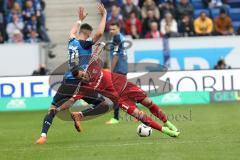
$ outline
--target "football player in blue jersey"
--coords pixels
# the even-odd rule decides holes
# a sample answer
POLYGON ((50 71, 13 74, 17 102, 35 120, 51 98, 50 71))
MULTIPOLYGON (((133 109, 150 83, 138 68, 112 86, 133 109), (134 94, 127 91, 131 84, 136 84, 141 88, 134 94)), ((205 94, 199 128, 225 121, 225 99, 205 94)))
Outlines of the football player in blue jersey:
MULTIPOLYGON (((110 54, 111 68, 111 72, 116 73, 123 76, 127 76, 128 68, 127 55, 126 50, 124 47, 125 36, 120 32, 120 26, 118 22, 116 21, 115 21, 111 23, 109 29, 110 30, 110 34, 112 37, 110 48, 110 54)), ((116 105, 114 105, 114 117, 105 123, 108 124, 118 124, 119 122, 119 107, 116 105)))
MULTIPOLYGON (((53 99, 52 103, 48 112, 45 116, 43 120, 42 130, 40 138, 36 142, 36 144, 44 144, 47 139, 47 134, 50 127, 56 114, 60 111, 69 108, 69 106, 73 105, 78 98, 75 96, 79 89, 81 84, 79 80, 74 78, 72 71, 72 69, 77 67, 81 68, 86 69, 90 59, 92 52, 92 46, 101 38, 103 34, 105 29, 107 12, 103 5, 99 3, 97 6, 101 19, 100 23, 97 30, 96 34, 92 37, 91 36, 93 30, 92 26, 86 23, 82 23, 87 16, 87 11, 82 7, 79 8, 78 16, 79 14, 79 20, 75 23, 70 32, 70 40, 68 46, 68 51, 69 57, 68 62, 69 70, 64 74, 64 78, 62 83, 53 99)), ((99 106, 109 106, 110 104, 106 102, 104 98, 100 96, 96 93, 87 93, 82 99, 89 104, 91 104, 94 106, 92 108, 99 106)), ((78 125, 78 130, 80 133, 81 129, 78 125)), ((83 113, 83 117, 85 113, 83 110, 82 115, 83 113)))

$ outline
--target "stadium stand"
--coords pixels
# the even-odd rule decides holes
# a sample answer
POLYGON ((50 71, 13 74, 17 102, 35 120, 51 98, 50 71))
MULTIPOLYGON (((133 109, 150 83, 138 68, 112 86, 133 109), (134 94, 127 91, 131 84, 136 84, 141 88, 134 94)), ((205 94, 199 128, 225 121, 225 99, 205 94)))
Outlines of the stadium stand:
POLYGON ((197 9, 195 10, 194 11, 194 18, 197 18, 200 14, 201 12, 205 12, 209 17, 210 15, 210 13, 208 9, 197 9))
POLYGON ((60 0, 62 1, 54 0, 49 1, 39 0, 0 0, 0 44, 4 38, 5 43, 12 42, 7 33, 7 28, 11 29, 11 33, 16 35, 21 41, 21 37, 23 37, 26 43, 47 42, 45 43, 54 42, 57 46, 52 50, 54 55, 57 57, 53 59, 49 59, 47 64, 48 68, 54 68, 65 61, 67 56, 66 51, 66 45, 68 41, 69 33, 70 29, 75 21, 77 20, 77 10, 80 5, 86 6, 89 14, 87 20, 89 23, 95 27, 98 22, 98 17, 96 11, 96 4, 97 0, 81 0, 81 4, 78 0, 60 0), (13 12, 18 14, 18 20, 24 23, 24 27, 20 32, 13 29, 12 17, 13 12), (35 15, 37 15, 37 27, 33 21, 35 19, 35 15), (37 39, 33 39, 30 37, 35 37, 38 36, 37 39), (28 32, 31 30, 35 31, 37 32, 28 32), (46 9, 45 6, 45 1, 46 3, 46 9))
POLYGON ((96 10, 96 4, 97 0, 81 0, 81 3, 79 3, 79 0, 52 0, 47 2, 46 12, 47 18, 47 26, 49 30, 49 34, 52 39, 53 42, 57 44, 57 46, 53 49, 53 53, 57 56, 53 59, 49 60, 48 65, 47 63, 48 68, 55 68, 61 64, 66 61, 67 56, 66 52, 67 50, 66 45, 68 42, 70 29, 74 23, 77 19, 77 11, 79 6, 81 5, 85 7, 88 12, 88 16, 85 22, 86 22, 90 24, 94 27, 94 30, 96 30, 98 22, 100 21, 98 18, 96 10))
MULTIPOLYGON (((194 19, 191 20, 194 21, 198 16, 199 18, 200 13, 204 11, 207 15, 209 17, 213 20, 219 16, 221 9, 224 9, 229 17, 231 18, 233 26, 236 32, 239 27, 240 17, 240 1, 234 0, 227 0, 229 1, 223 0, 214 1, 208 0, 161 0, 157 1, 151 0, 139 0, 138 3, 139 10, 142 11, 142 17, 141 17, 143 29, 142 34, 139 38, 145 38, 146 33, 150 32, 150 25, 152 21, 158 22, 159 25, 161 21, 166 13, 170 12, 177 21, 178 25, 178 31, 181 32, 182 28, 180 29, 182 22, 183 16, 187 14, 194 19), (158 5, 159 12, 155 10, 158 5), (150 12, 148 17, 148 11, 152 11, 150 12), (146 5, 147 2, 150 5, 146 5), (192 10, 193 12, 193 18, 192 16, 192 10), (160 18, 158 17, 160 12, 160 18)), ((109 8, 113 5, 117 5, 121 8, 121 4, 132 3, 136 4, 136 1, 132 0, 120 1, 120 0, 107 3, 107 0, 104 0, 104 4, 109 8)), ((126 31, 126 34, 129 34, 129 23, 128 25, 128 31, 126 31)), ((108 13, 111 14, 111 10, 110 8, 108 13)), ((123 17, 123 19, 127 19, 129 17, 123 17)), ((157 26, 160 30, 161 25, 157 26)), ((185 35, 184 33, 180 33, 180 35, 185 35)), ((190 36, 194 34, 186 34, 190 36)), ((132 22, 136 21, 133 18, 132 22)), ((136 13, 136 8, 134 5, 135 11, 136 13)), ((134 35, 133 38, 137 38, 134 35)), ((189 24, 190 26, 193 24, 189 24)), ((137 24, 132 24, 135 25, 137 24)), ((163 35, 165 34, 160 34, 163 35)))
POLYGON ((5 26, 5 29, 1 31, 1 35, 2 35, 5 42, 14 43, 24 42, 31 43, 42 42, 51 43, 51 41, 47 33, 46 28, 45 21, 46 19, 44 11, 45 7, 45 1, 43 0, 1 0, 0 17, 0 22, 2 26, 5 26))
POLYGON ((192 2, 194 9, 204 9, 205 7, 203 3, 202 4, 202 0, 192 0, 192 2))
POLYGON ((234 21, 233 24, 234 29, 236 32, 239 27, 240 29, 240 21, 234 21))
MULTIPOLYGON (((53 54, 57 55, 54 60, 49 60, 48 66, 50 68, 54 67, 63 62, 66 58, 66 44, 68 40, 68 36, 69 30, 76 19, 77 6, 81 5, 85 6, 89 13, 87 21, 89 23, 96 28, 99 20, 95 9, 97 0, 81 0, 81 4, 79 4, 79 0, 62 0, 60 1, 56 0, 46 1, 46 10, 45 8, 45 4, 43 0, 0 0, 0 43, 12 41, 10 37, 14 35, 21 39, 21 35, 25 42, 33 43, 38 42, 46 42, 48 43, 52 41, 57 44, 57 47, 53 49, 53 54), (24 26, 20 33, 14 30, 12 22, 13 13, 18 15, 18 21, 23 22, 24 26), (37 31, 36 28, 35 21, 37 18, 37 31), (16 2, 19 4, 11 3, 9 2, 16 2)), ((114 5, 119 6, 120 11, 119 15, 121 15, 124 22, 125 23, 122 28, 122 31, 136 39, 141 38, 145 38, 147 33, 151 30, 150 25, 152 21, 157 22, 159 32, 161 27, 160 24, 166 13, 170 12, 177 23, 179 35, 182 36, 197 36, 192 32, 185 31, 181 33, 183 29, 182 22, 186 13, 190 16, 189 26, 192 26, 195 18, 197 18, 202 11, 206 12, 207 16, 213 20, 219 16, 220 9, 221 7, 214 7, 208 8, 208 3, 206 6, 206 1, 202 0, 188 0, 176 0, 110 0, 102 0, 108 11, 108 19, 112 14, 112 6, 114 5), (135 12, 137 19, 130 12, 135 12), (132 11, 131 3, 135 4, 132 11), (181 4, 185 2, 184 1, 188 4, 185 6, 181 4), (130 19, 129 15, 132 15, 133 18, 130 19), (141 25, 138 24, 140 19, 141 25), (130 5, 126 5, 127 1, 130 5)), ((221 6, 226 10, 232 21, 235 34, 240 26, 240 0, 224 0, 221 6)), ((164 34, 160 33, 162 37, 164 34)))
MULTIPOLYGON (((0 24, 1 32, 0 37, 3 37, 5 41, 8 41, 10 35, 13 34, 13 28, 9 25, 12 30, 12 33, 7 34, 7 28, 8 24, 12 21, 13 12, 19 16, 19 22, 24 21, 24 29, 20 32, 23 32, 23 37, 26 42, 33 42, 28 39, 37 35, 40 41, 48 42, 50 41, 46 32, 45 19, 45 15, 44 11, 45 7, 45 4, 43 0, 1 0, 0 15, 0 24), (36 34, 29 33, 30 28, 32 30, 35 28, 34 23, 30 17, 28 17, 37 13, 38 29, 36 34), (4 24, 6 30, 2 29, 4 24), (12 3, 17 1, 18 5, 14 3, 12 3)), ((57 44, 66 43, 61 39, 67 37, 66 31, 70 28, 70 24, 73 19, 74 15, 75 15, 72 8, 76 8, 77 0, 70 0, 72 1, 63 0, 60 2, 56 0, 46 2, 48 6, 46 13, 47 13, 47 18, 49 33, 53 39, 57 44), (63 25, 60 23, 64 21, 66 23, 63 25)), ((165 5, 169 3, 173 3, 175 7, 173 10, 178 11, 178 15, 183 13, 178 9, 182 9, 181 4, 185 1, 187 2, 188 0, 138 0, 139 7, 134 5, 133 9, 137 16, 143 22, 145 17, 147 17, 147 10, 152 9, 154 10, 154 14, 159 23, 164 16, 165 15, 160 15, 161 18, 159 20, 159 15, 163 9, 161 5, 165 5), (140 11, 142 11, 142 16, 139 16, 140 11), (156 9, 157 6, 160 12, 159 13, 156 9)), ((202 11, 206 12, 207 15, 214 19, 219 15, 220 8, 214 7, 210 8, 206 8, 206 4, 212 1, 198 0, 189 0, 190 4, 188 7, 193 6, 194 10, 194 18, 197 18, 202 11)), ((222 1, 222 5, 226 5, 229 6, 229 10, 227 11, 233 22, 234 29, 237 29, 240 21, 240 1, 236 0, 228 0, 226 1, 222 1)), ((103 0, 102 1, 108 10, 109 16, 111 16, 111 6, 116 5, 123 8, 120 13, 125 21, 130 17, 125 17, 130 14, 131 7, 125 5, 126 2, 131 3, 131 0, 117 0, 113 1, 103 0)), ((94 22, 96 18, 93 8, 93 5, 96 0, 82 0, 80 4, 87 6, 89 12, 94 12, 90 14, 89 22, 90 20, 95 27, 94 22)), ((181 19, 179 16, 175 17, 174 11, 168 9, 177 21, 179 23, 181 19)), ((127 28, 129 34, 129 23, 127 28)), ((56 52, 60 51, 56 48, 56 52)), ((145 37, 143 34, 141 38, 145 37)), ((149 31, 143 31, 145 33, 149 31)), ((160 29, 161 26, 157 27, 160 29)))
POLYGON ((228 0, 228 4, 232 7, 230 8, 240 8, 240 1, 238 0, 228 0))
POLYGON ((210 9, 211 16, 213 19, 217 17, 219 15, 220 9, 221 8, 214 8, 210 9))
POLYGON ((233 21, 240 21, 240 8, 232 8, 232 10, 231 8, 229 12, 231 13, 229 13, 231 18, 233 21))

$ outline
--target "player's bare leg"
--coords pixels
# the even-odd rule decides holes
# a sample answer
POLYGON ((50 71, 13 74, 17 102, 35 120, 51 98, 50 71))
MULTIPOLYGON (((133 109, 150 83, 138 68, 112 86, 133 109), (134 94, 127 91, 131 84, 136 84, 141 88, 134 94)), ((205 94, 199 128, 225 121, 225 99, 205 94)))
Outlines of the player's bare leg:
POLYGON ((164 124, 164 126, 165 126, 172 130, 173 131, 178 132, 178 131, 177 127, 174 126, 167 118, 167 117, 162 110, 158 105, 154 104, 150 98, 147 97, 140 103, 149 109, 152 114, 161 120, 164 124))
POLYGON ((163 127, 162 125, 155 121, 149 116, 142 111, 140 110, 135 106, 126 107, 126 105, 122 104, 124 105, 120 105, 122 109, 128 113, 130 115, 134 117, 146 125, 151 127, 152 128, 157 130, 169 136, 174 137, 178 137, 179 133, 180 132, 176 132, 171 130, 167 127, 163 127))

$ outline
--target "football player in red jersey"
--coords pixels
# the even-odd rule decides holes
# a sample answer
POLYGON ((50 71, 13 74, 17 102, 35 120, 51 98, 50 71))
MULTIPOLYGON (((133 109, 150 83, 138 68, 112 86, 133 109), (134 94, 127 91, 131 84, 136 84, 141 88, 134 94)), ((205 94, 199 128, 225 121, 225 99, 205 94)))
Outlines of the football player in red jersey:
MULTIPOLYGON (((99 58, 99 55, 102 51, 105 45, 102 41, 92 55, 92 59, 89 64, 87 70, 82 70, 78 68, 73 69, 72 72, 75 77, 81 80, 82 84, 81 83, 81 88, 76 98, 81 98, 89 89, 89 91, 93 90, 110 99, 115 103, 119 105, 120 108, 143 123, 159 131, 172 137, 178 137, 180 133, 176 127, 168 120, 166 116, 158 105, 154 104, 150 98, 146 94, 143 90, 136 85, 130 82, 128 82, 126 76, 122 76, 121 74, 112 73, 106 70, 102 70, 101 62, 99 58), (136 103, 139 103, 148 108, 151 113, 158 118, 164 123, 164 126, 155 121, 150 117, 143 112, 137 108, 136 103)), ((78 131, 78 126, 80 126, 80 121, 82 117, 81 112, 72 112, 72 117, 75 122, 75 127, 78 131)))

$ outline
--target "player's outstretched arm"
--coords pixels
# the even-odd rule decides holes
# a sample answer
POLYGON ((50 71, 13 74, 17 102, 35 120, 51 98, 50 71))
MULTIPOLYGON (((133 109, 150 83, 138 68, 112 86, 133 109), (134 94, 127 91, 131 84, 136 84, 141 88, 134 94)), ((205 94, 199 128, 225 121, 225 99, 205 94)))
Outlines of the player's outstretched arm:
POLYGON ((93 38, 93 41, 94 43, 98 41, 102 36, 104 32, 106 24, 106 20, 107 12, 103 4, 102 3, 98 3, 97 7, 100 15, 101 15, 101 20, 96 33, 93 38))
POLYGON ((119 59, 118 55, 114 55, 112 61, 111 67, 111 71, 115 71, 114 70, 117 64, 119 59))
POLYGON ((88 14, 85 9, 86 8, 80 7, 79 6, 78 14, 78 18, 79 18, 77 22, 76 21, 72 28, 70 32, 70 39, 75 38, 77 38, 81 24, 84 19, 85 19, 88 14))

